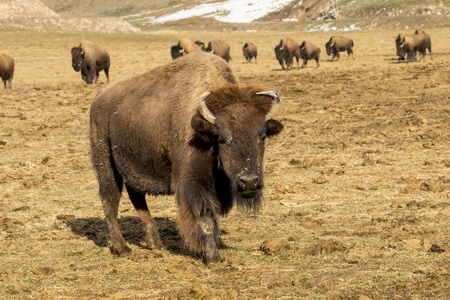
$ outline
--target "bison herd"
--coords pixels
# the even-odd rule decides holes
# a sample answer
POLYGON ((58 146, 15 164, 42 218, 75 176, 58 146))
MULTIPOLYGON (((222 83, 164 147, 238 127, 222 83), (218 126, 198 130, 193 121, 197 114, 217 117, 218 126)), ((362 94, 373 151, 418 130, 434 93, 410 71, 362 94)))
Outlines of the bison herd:
MULTIPOLYGON (((132 203, 141 219, 145 235, 144 239, 148 248, 158 248, 162 246, 156 223, 149 210, 145 198, 146 194, 155 195, 165 195, 174 194, 178 207, 178 222, 180 233, 188 246, 202 257, 205 263, 221 261, 221 257, 218 251, 219 237, 219 216, 227 214, 234 205, 245 210, 257 211, 262 203, 264 182, 263 169, 265 139, 281 132, 284 126, 273 118, 280 104, 280 96, 261 85, 241 86, 228 63, 230 59, 230 47, 225 41, 213 40, 207 44, 183 38, 169 50, 174 61, 167 65, 157 67, 143 74, 123 79, 110 85, 97 94, 92 104, 90 112, 90 135, 92 162, 99 184, 99 193, 112 242, 110 248, 111 252, 121 255, 130 251, 120 231, 117 217, 120 199, 124 185, 132 203)), ((110 57, 107 51, 95 43, 84 41, 71 49, 73 69, 81 74, 83 80, 88 84, 97 83, 100 71, 104 71, 109 82, 110 57)), ((300 57, 304 68, 309 60, 315 60, 318 68, 321 50, 318 46, 306 41, 301 44, 289 37, 282 38, 274 50, 282 69, 291 69, 295 57, 298 67, 300 57)), ((416 30, 414 34, 400 33, 396 39, 397 53, 400 59, 407 55, 407 62, 416 60, 416 52, 421 52, 423 61, 426 49, 431 53, 431 39, 423 30, 416 30)), ((326 53, 339 60, 339 52, 346 51, 353 58, 353 39, 333 35, 325 45, 326 53)), ((0 54, 0 72, 5 88, 10 87, 14 72, 14 60, 8 55, 0 54)), ((247 41, 241 49, 247 62, 257 61, 257 45, 247 41)))

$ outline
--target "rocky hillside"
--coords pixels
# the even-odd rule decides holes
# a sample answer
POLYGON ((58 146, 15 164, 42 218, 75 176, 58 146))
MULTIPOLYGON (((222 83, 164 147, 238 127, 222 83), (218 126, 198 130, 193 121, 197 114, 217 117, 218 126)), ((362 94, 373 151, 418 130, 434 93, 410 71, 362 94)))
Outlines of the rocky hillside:
POLYGON ((310 31, 353 30, 381 28, 437 27, 450 26, 450 1, 440 0, 300 0, 292 1, 270 0, 228 0, 216 1, 194 0, 137 0, 133 1, 111 0, 0 0, 0 29, 70 30, 80 30, 134 33, 151 29, 186 26, 192 29, 229 30, 267 29, 306 30, 310 31), (240 17, 239 13, 245 14, 240 17))

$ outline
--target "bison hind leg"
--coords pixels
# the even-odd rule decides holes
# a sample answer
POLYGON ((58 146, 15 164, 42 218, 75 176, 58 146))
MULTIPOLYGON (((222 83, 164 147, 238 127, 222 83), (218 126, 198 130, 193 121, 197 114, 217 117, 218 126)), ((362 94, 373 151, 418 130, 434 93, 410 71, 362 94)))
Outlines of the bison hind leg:
POLYGON ((145 193, 138 191, 129 185, 125 184, 129 197, 138 214, 140 217, 145 235, 144 238, 148 248, 153 249, 161 248, 162 242, 159 236, 158 231, 157 225, 150 212, 146 203, 145 197, 145 193))

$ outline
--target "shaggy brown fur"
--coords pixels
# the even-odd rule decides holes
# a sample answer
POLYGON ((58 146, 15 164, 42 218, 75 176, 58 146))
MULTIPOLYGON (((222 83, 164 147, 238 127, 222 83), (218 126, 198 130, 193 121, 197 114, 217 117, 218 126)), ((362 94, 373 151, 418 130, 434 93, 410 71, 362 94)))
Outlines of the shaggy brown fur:
POLYGON ((226 42, 219 40, 213 40, 208 43, 207 48, 206 47, 204 51, 212 53, 222 58, 226 61, 229 62, 230 59, 231 61, 230 51, 230 47, 226 42))
POLYGON ((321 52, 320 48, 317 46, 311 43, 304 41, 303 42, 300 46, 300 49, 301 57, 303 60, 302 68, 306 67, 307 62, 312 59, 316 60, 316 66, 319 67, 320 52, 321 52))
POLYGON ((294 56, 296 58, 297 62, 297 67, 299 66, 300 50, 300 49, 299 45, 297 41, 293 39, 288 37, 289 38, 282 38, 279 43, 279 50, 281 51, 283 58, 286 63, 286 70, 288 70, 292 68, 294 56))
POLYGON ((250 42, 249 43, 245 43, 242 49, 243 53, 244 56, 249 63, 250 63, 253 57, 255 58, 255 63, 257 63, 257 46, 254 44, 250 42))
POLYGON ((124 79, 107 87, 96 96, 91 107, 91 124, 90 133, 93 163, 99 182, 100 194, 112 241, 111 252, 121 254, 129 250, 120 232, 117 220, 119 201, 124 182, 133 204, 141 217, 147 245, 152 248, 161 246, 156 226, 146 204, 145 194, 174 194, 179 208, 178 221, 180 232, 188 246, 201 255, 206 263, 222 260, 217 249, 218 239, 218 217, 228 212, 234 204, 244 208, 257 210, 262 202, 264 138, 279 133, 283 127, 278 121, 271 119, 265 121, 265 116, 272 107, 273 97, 255 94, 266 89, 258 86, 240 86, 227 63, 217 56, 202 52, 196 52, 176 60, 165 66, 158 67, 144 74, 124 79), (204 101, 215 118, 214 123, 206 120, 200 112, 199 96, 208 91, 212 92, 204 101))
POLYGON ((14 75, 14 71, 15 63, 14 59, 8 55, 0 53, 0 77, 1 77, 4 84, 4 88, 6 89, 7 87, 12 88, 12 80, 14 75))
POLYGON ((352 47, 354 46, 354 43, 352 39, 340 36, 332 36, 328 42, 325 45, 327 55, 329 55, 333 54, 331 61, 336 57, 337 57, 337 61, 339 60, 340 56, 339 52, 346 51, 347 51, 348 55, 348 58, 350 58, 350 54, 353 59, 354 59, 352 47))
POLYGON ((110 57, 107 51, 98 45, 92 42, 88 41, 84 41, 77 47, 73 47, 71 51, 72 55, 72 66, 76 72, 81 71, 82 79, 88 84, 97 83, 100 71, 104 70, 105 74, 107 78, 107 82, 109 82, 110 57))

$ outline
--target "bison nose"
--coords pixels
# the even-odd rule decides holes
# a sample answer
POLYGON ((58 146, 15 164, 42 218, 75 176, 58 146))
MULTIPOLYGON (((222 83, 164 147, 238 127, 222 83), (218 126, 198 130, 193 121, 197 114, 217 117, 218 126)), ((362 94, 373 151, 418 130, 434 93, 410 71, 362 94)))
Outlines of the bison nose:
POLYGON ((255 190, 261 187, 260 186, 261 181, 260 177, 256 172, 250 171, 246 171, 238 176, 238 183, 241 189, 245 191, 248 190, 255 190))

